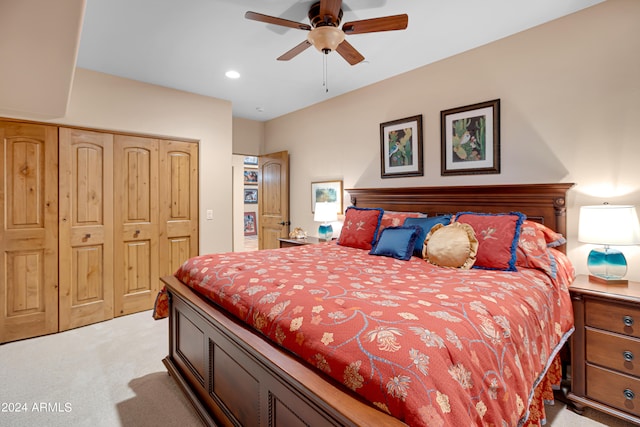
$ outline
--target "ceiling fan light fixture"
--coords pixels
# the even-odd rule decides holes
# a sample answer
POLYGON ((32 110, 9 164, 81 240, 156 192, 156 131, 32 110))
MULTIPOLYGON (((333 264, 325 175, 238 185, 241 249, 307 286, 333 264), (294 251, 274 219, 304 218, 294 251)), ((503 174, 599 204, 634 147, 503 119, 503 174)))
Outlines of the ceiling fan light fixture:
POLYGON ((320 26, 322 27, 317 27, 310 31, 307 38, 309 42, 315 46, 318 51, 326 53, 329 51, 333 51, 345 40, 345 33, 339 28, 331 26, 320 26))

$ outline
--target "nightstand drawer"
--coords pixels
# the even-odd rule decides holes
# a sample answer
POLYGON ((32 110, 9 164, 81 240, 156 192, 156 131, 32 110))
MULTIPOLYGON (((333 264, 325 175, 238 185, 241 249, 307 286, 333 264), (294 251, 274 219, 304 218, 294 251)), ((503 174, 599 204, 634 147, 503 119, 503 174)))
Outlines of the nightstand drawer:
POLYGON ((588 300, 585 304, 585 325, 593 327, 636 337, 640 338, 640 307, 621 304, 614 304, 597 300, 588 300))
POLYGON ((587 396, 600 402, 635 415, 640 415, 640 380, 636 378, 600 368, 587 364, 586 368, 587 382, 587 388, 586 392, 587 396))
POLYGON ((586 328, 586 361, 593 363, 631 375, 640 376, 640 340, 607 332, 586 328))

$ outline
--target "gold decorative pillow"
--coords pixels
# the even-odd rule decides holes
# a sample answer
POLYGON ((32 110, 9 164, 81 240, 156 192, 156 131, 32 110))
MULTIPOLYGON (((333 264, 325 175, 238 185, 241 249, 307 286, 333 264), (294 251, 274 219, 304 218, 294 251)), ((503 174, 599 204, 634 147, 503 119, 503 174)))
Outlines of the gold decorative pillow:
POLYGON ((469 224, 461 223, 453 223, 448 225, 436 224, 431 230, 425 239, 425 243, 423 249, 423 258, 431 264, 443 267, 466 269, 470 269, 475 263, 478 246, 478 240, 476 239, 474 230, 469 224))

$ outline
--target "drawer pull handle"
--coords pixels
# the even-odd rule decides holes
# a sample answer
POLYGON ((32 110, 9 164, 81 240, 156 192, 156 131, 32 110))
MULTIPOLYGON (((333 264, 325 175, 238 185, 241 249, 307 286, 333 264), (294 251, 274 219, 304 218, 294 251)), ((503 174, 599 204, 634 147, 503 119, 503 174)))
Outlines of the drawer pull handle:
POLYGON ((623 357, 625 361, 630 362, 634 359, 634 356, 632 352, 630 351, 624 351, 623 353, 623 357))
POLYGON ((624 325, 629 327, 633 326, 634 322, 633 318, 630 316, 625 316, 624 315, 623 320, 624 325))
POLYGON ((634 399, 635 395, 635 394, 633 391, 629 389, 625 389, 623 393, 624 393, 625 397, 627 400, 631 400, 634 399))

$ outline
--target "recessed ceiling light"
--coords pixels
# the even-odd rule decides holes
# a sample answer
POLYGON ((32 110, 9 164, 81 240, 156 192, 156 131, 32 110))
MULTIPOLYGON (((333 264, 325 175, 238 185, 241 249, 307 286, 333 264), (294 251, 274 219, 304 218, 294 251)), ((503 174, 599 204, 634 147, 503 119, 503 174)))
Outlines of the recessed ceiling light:
POLYGON ((234 70, 230 70, 225 73, 225 75, 226 77, 232 79, 237 79, 240 77, 240 73, 234 70))
POLYGON ((262 107, 256 107, 257 112, 261 113, 264 112, 264 108, 262 107))

